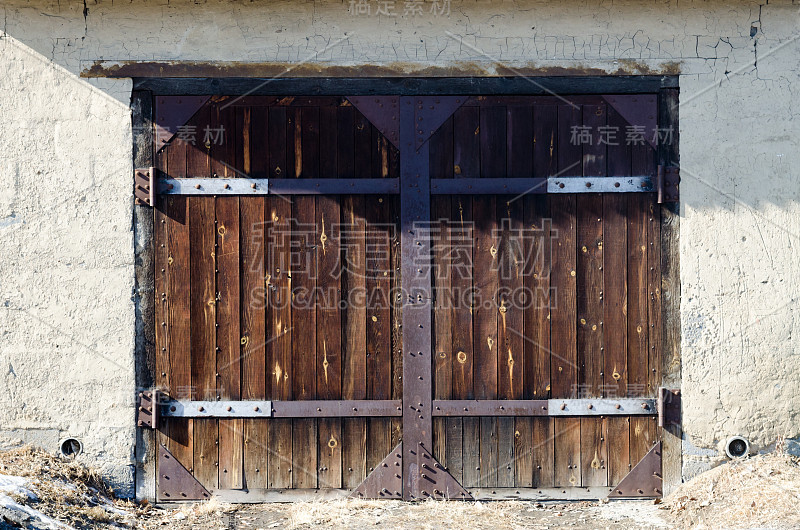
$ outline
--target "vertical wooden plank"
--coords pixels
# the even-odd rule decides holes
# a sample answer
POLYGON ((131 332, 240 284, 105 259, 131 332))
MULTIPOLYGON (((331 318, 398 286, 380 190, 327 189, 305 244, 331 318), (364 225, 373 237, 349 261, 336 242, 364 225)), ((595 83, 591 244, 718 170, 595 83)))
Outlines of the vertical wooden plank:
MULTIPOLYGON (((454 355, 452 335, 454 300, 451 282, 451 263, 453 249, 450 245, 450 222, 452 207, 450 197, 435 196, 431 198, 432 246, 434 263, 433 274, 434 315, 433 353, 434 375, 434 399, 451 399, 454 355)), ((430 178, 452 178, 454 169, 453 135, 454 119, 451 115, 430 139, 430 178)), ((450 435, 450 424, 446 418, 433 418, 434 438, 434 455, 445 467, 461 469, 461 429, 459 423, 457 431, 452 427, 453 433, 458 439, 458 452, 450 451, 456 442, 450 435), (457 452, 458 462, 454 460, 457 452)))
MULTIPOLYGON (((366 298, 365 270, 366 262, 364 200, 363 196, 343 196, 341 213, 342 229, 343 263, 347 264, 342 276, 342 296, 347 302, 342 315, 343 366, 342 385, 342 399, 366 399, 366 298)), ((366 476, 366 420, 359 418, 348 418, 343 420, 342 433, 343 487, 357 487, 366 476)))
MULTIPOLYGON (((165 201, 167 252, 167 332, 166 341, 169 358, 169 390, 171 394, 186 399, 191 393, 190 326, 190 254, 189 241, 188 202, 186 197, 170 197, 165 201)), ((167 447, 176 459, 188 467, 192 467, 193 439, 191 419, 171 419, 168 424, 168 440, 167 447)))
MULTIPOLYGON (((434 377, 434 399, 452 399, 452 365, 453 361, 452 340, 452 319, 453 301, 451 285, 451 264, 452 250, 450 246, 450 222, 451 202, 450 197, 442 196, 431 197, 432 249, 434 262, 433 275, 434 313, 433 353, 434 377)), ((448 466, 446 418, 434 418, 434 455, 443 465, 448 466)), ((451 161, 443 163, 443 168, 452 167, 451 161)), ((432 148, 431 156, 433 160, 434 153, 432 148)))
POLYGON ((480 108, 480 156, 481 178, 501 178, 506 176, 507 141, 506 110, 505 106, 488 106, 480 108))
POLYGON ((630 464, 630 427, 629 419, 625 417, 608 417, 606 420, 608 463, 608 485, 613 486, 617 485, 631 469, 630 464))
MULTIPOLYGON (((628 200, 625 195, 607 194, 603 200, 604 248, 603 261, 604 287, 603 291, 604 305, 604 398, 627 397, 628 294, 627 225, 627 208, 628 200)), ((611 416, 606 419, 607 460, 608 484, 612 486, 618 484, 630 469, 630 440, 628 418, 611 416)), ((624 177, 631 175, 631 147, 625 140, 623 134, 627 122, 609 105, 607 124, 615 131, 620 132, 608 147, 608 175, 624 177)))
POLYGON ((319 178, 320 158, 320 130, 319 115, 320 111, 319 107, 314 106, 301 108, 302 129, 301 138, 302 149, 301 156, 302 163, 298 173, 301 178, 319 178))
POLYGON ((337 115, 338 107, 330 106, 323 106, 319 108, 319 172, 320 178, 334 178, 338 176, 338 130, 337 115))
POLYGON ((558 117, 559 107, 555 105, 545 105, 537 104, 533 106, 534 125, 533 156, 534 170, 533 177, 542 178, 555 175, 558 171, 558 165, 559 161, 557 148, 558 132, 558 117))
MULTIPOLYGON (((523 394, 524 345, 523 308, 519 295, 523 286, 524 265, 523 244, 523 201, 510 196, 498 196, 497 221, 500 232, 498 244, 498 292, 496 296, 498 305, 497 337, 498 373, 498 397, 502 399, 521 399, 523 394)), ((515 418, 502 418, 498 420, 498 449, 499 455, 498 487, 514 487, 516 469, 515 460, 515 418)))
MULTIPOLYGON (((473 309, 474 321, 473 349, 475 358, 474 371, 475 398, 480 399, 497 399, 498 365, 498 346, 497 342, 498 308, 497 294, 498 290, 498 246, 495 196, 474 196, 473 201, 473 211, 475 223, 474 254, 474 277, 473 281, 477 300, 473 309)), ((497 487, 497 417, 483 417, 480 422, 480 486, 485 487, 497 487)))
POLYGON ((534 144, 534 118, 532 105, 507 106, 508 146, 507 153, 507 176, 514 178, 528 178, 533 176, 534 144))
POLYGON ((565 177, 583 176, 583 150, 578 136, 574 135, 575 127, 582 127, 582 109, 580 105, 558 105, 557 118, 556 143, 558 176, 565 177))
MULTIPOLYGON (((292 235, 292 332, 293 400, 308 400, 315 399, 317 394, 316 376, 317 362, 316 341, 315 282, 317 275, 317 269, 315 217, 315 198, 311 196, 293 196, 292 215, 295 224, 292 235)), ((317 440, 316 419, 295 419, 293 423, 293 444, 292 487, 297 488, 315 488, 317 483, 317 440)))
MULTIPOLYGON (((577 232, 578 242, 577 304, 578 320, 577 332, 578 348, 578 397, 602 397, 604 377, 604 346, 603 342, 604 308, 603 258, 604 254, 603 196, 592 194, 580 194, 577 200, 578 225, 577 232)), ((605 486, 609 482, 606 467, 607 455, 603 418, 581 418, 581 444, 581 485, 586 486, 605 486)), ((583 126, 590 128, 591 142, 583 145, 583 176, 603 176, 607 174, 606 157, 606 144, 600 141, 600 132, 607 122, 605 105, 583 105, 583 126)))
POLYGON ((430 177, 434 179, 453 178, 454 170, 454 119, 451 115, 430 138, 430 177))
MULTIPOLYGON (((569 397, 575 394, 577 382, 577 345, 576 278, 576 196, 551 196, 550 209, 553 219, 553 229, 557 235, 553 240, 553 257, 551 275, 551 283, 553 290, 551 297, 551 386, 553 398, 569 397)), ((580 419, 559 419, 554 421, 555 449, 554 478, 555 486, 580 485, 580 419)), ((559 173, 563 175, 579 175, 582 171, 581 164, 582 156, 580 147, 570 143, 570 128, 581 123, 580 109, 567 106, 558 106, 558 147, 559 173)))
POLYGON ((446 418, 446 439, 447 447, 446 451, 447 463, 444 464, 449 473, 461 484, 464 485, 463 476, 464 463, 463 454, 463 423, 462 418, 446 418))
MULTIPOLYGON (((367 223, 366 242, 366 284, 368 305, 366 315, 367 351, 367 399, 385 400, 391 398, 392 389, 391 312, 390 292, 391 286, 391 252, 390 245, 394 230, 390 225, 391 219, 387 205, 388 197, 378 196, 367 196, 365 200, 365 214, 367 223)), ((368 422, 368 448, 367 461, 368 471, 373 469, 391 452, 391 421, 386 418, 370 418, 368 422)), ((380 175, 388 174, 388 158, 382 159, 380 175)), ((384 153, 389 154, 384 145, 384 153)))
POLYGON ((633 467, 642 459, 655 443, 656 430, 657 426, 653 418, 646 416, 634 416, 630 418, 630 466, 633 467))
POLYGON ((334 230, 338 230, 340 215, 339 200, 337 196, 321 196, 316 198, 316 217, 317 237, 314 243, 317 247, 317 287, 316 314, 317 329, 316 344, 318 361, 316 369, 318 399, 339 399, 341 395, 341 341, 340 280, 341 268, 339 238, 334 236, 334 230))
MULTIPOLYGON (((473 264, 474 226, 472 219, 472 200, 470 196, 454 196, 451 201, 452 212, 451 217, 452 223, 449 235, 452 248, 451 257, 451 287, 453 300, 451 345, 452 367, 452 399, 471 399, 475 397, 473 381, 474 356, 473 351, 473 312, 471 296, 473 285, 473 264)), ((447 466, 452 468, 455 464, 461 470, 462 485, 466 487, 475 487, 479 485, 479 445, 474 452, 468 444, 479 436, 479 423, 477 418, 453 418, 448 424, 453 447, 461 440, 462 444, 458 452, 462 457, 462 462, 455 463, 455 453, 447 466)))
POLYGON ((339 178, 353 178, 355 174, 355 109, 350 106, 337 108, 337 165, 339 178))
MULTIPOLYGON (((628 304, 627 308, 628 326, 628 345, 627 366, 628 378, 627 393, 629 397, 646 396, 649 378, 648 369, 648 339, 649 335, 648 312, 647 231, 648 217, 648 197, 643 194, 632 194, 628 199, 628 304)), ((644 455, 649 448, 647 441, 650 437, 646 421, 640 418, 630 418, 630 447, 629 466, 635 465, 644 455)))
MULTIPOLYGON (((627 225, 626 221, 627 199, 620 195, 606 195, 603 203, 604 245, 603 261, 604 285, 603 295, 604 301, 604 381, 603 396, 608 398, 623 397, 627 396, 627 258, 627 225)), ((629 461, 629 442, 628 423, 622 417, 608 417, 607 421, 608 441, 608 467, 609 485, 616 485, 627 472, 629 461)))
MULTIPOLYGON (((680 386, 681 377, 680 330, 680 271, 679 228, 680 220, 678 203, 661 204, 661 276, 662 308, 662 357, 661 361, 662 377, 661 384, 668 388, 676 388, 680 386)), ((659 142, 659 163, 663 165, 679 165, 679 89, 661 89, 658 100, 659 116, 659 127, 671 132, 669 141, 659 142)), ((669 426, 661 430, 662 442, 662 467, 664 490, 663 495, 669 495, 682 481, 682 434, 680 426, 669 426)))
MULTIPOLYGON (((575 195, 558 195, 550 197, 550 210, 552 218, 552 237, 551 294, 551 388, 553 398, 565 398, 573 395, 577 381, 576 358, 576 235, 577 201, 575 195)), ((571 107, 559 106, 558 115, 559 155, 559 171, 565 170, 573 165, 575 157, 580 163, 580 154, 576 155, 564 131, 579 122, 580 116, 571 107), (563 142, 565 135, 567 140, 563 142)), ((580 165, 576 171, 581 172, 580 165)))
MULTIPOLYGON (((268 269, 265 278, 267 289, 267 317, 268 363, 267 374, 270 378, 270 398, 278 400, 292 400, 292 361, 291 248, 292 212, 290 199, 282 197, 267 198, 267 214, 268 244, 266 248, 268 269)), ((276 419, 270 421, 269 460, 268 483, 271 488, 291 488, 292 448, 292 419, 276 419)), ((290 177, 287 146, 289 125, 286 107, 268 107, 268 128, 267 151, 269 178, 277 179, 290 177)))
POLYGON ((533 455, 532 459, 533 471, 533 487, 552 487, 555 483, 554 471, 555 437, 555 419, 543 417, 541 418, 533 418, 532 427, 532 447, 533 455))
POLYGON ((600 397, 603 383, 603 283, 603 247, 602 196, 594 194, 580 194, 577 199, 577 294, 576 298, 578 323, 577 327, 578 379, 576 398, 600 397))
POLYGON ((499 417, 496 422, 498 455, 497 458, 497 486, 514 488, 516 481, 515 442, 515 422, 514 418, 508 417, 499 417))
POLYGON ((354 123, 355 121, 355 137, 354 141, 355 151, 355 157, 354 174, 355 178, 360 178, 379 177, 372 173, 372 124, 355 108, 354 123))
MULTIPOLYGON (((265 197, 241 197, 240 201, 241 293, 241 319, 242 399, 265 399, 267 382, 265 338, 266 334, 265 309, 266 296, 264 259, 265 213, 265 197)), ((236 112, 237 130, 241 131, 241 142, 237 142, 237 166, 246 175, 266 177, 266 110, 262 107, 240 107, 236 112)), ((243 485, 247 488, 266 488, 269 452, 269 430, 267 421, 249 419, 244 424, 243 485)))
MULTIPOLYGON (((217 285, 218 291, 217 314, 217 360, 218 386, 220 398, 224 400, 241 400, 241 371, 240 296, 239 197, 217 197, 216 202, 217 232, 217 285)), ((238 489, 242 487, 243 459, 243 420, 220 420, 219 477, 221 489, 238 489)))
MULTIPOLYGON (((267 236, 266 257, 267 269, 265 277, 267 288, 267 350, 268 356, 267 374, 270 378, 269 397, 275 400, 292 400, 292 316, 291 293, 292 289, 291 270, 291 203, 281 196, 267 199, 267 236)), ((275 419, 270 421, 269 460, 268 483, 271 488, 291 488, 292 448, 292 419, 275 419)), ((285 138, 285 113, 270 110, 270 171, 275 172, 284 163, 278 155, 280 150, 273 150, 272 140, 273 122, 280 119, 285 138)))
POLYGON ((554 418, 554 444, 555 448, 554 461, 554 482, 556 487, 581 486, 581 480, 581 418, 554 418))
MULTIPOLYGON (((525 198, 525 228, 531 230, 531 237, 526 242, 526 272, 524 285, 532 297, 532 306, 525 313, 524 331, 527 338, 525 342, 525 399, 547 399, 553 396, 551 382, 551 304, 558 304, 558 291, 554 290, 555 297, 551 301, 551 269, 553 261, 553 239, 560 234, 556 231, 551 234, 550 199, 545 195, 530 195, 525 198)), ((533 176, 539 178, 551 176, 558 172, 557 143, 558 117, 558 107, 554 105, 535 105, 533 110, 534 120, 533 176)), ((554 420, 550 418, 531 418, 532 448, 533 485, 537 487, 552 487, 554 483, 554 420)))
POLYGON ((647 290, 649 334, 647 396, 655 397, 662 380, 662 321, 661 288, 661 209, 656 201, 655 194, 648 194, 647 213, 647 239, 648 285, 647 290))
POLYGON ((515 487, 532 487, 534 483, 533 438, 534 418, 522 417, 514 418, 515 423, 514 438, 514 449, 515 483, 515 487))
POLYGON ((644 396, 647 389, 648 375, 648 320, 647 285, 648 278, 647 265, 647 203, 648 197, 643 194, 630 194, 628 198, 627 236, 628 248, 627 258, 628 284, 627 316, 628 320, 627 347, 628 396, 633 397, 644 396))
MULTIPOLYGON (((391 383, 392 389, 391 398, 397 400, 403 400, 403 341, 402 318, 403 308, 400 237, 400 208, 399 195, 387 198, 390 219, 393 225, 393 234, 390 242, 392 295, 391 304, 391 331, 392 365, 391 383)), ((391 419, 391 448, 395 447, 402 441, 402 416, 391 419)), ((390 176, 399 177, 399 152, 393 148, 390 153, 390 176)))
POLYGON ((319 438, 318 442, 319 452, 319 461, 318 488, 340 488, 342 485, 342 449, 341 445, 342 435, 342 420, 334 418, 319 419, 318 430, 319 438))
MULTIPOLYGON (((342 341, 341 337, 340 282, 341 267, 339 238, 334 235, 335 226, 339 224, 340 216, 339 197, 321 196, 317 198, 316 212, 318 237, 318 272, 317 287, 319 296, 316 305, 318 329, 317 334, 317 398, 322 399, 341 399, 341 361, 342 341)), ((319 487, 341 487, 341 419, 320 419, 319 424, 319 487)))
MULTIPOLYGON (((216 366, 216 259, 215 200, 211 197, 190 197, 189 202, 189 228, 191 269, 190 273, 191 293, 191 343, 192 399, 216 399, 217 393, 216 366)), ((207 488, 218 488, 218 422, 214 420, 193 420, 194 441, 193 474, 207 488)), ((208 176, 210 172, 210 151, 203 143, 199 142, 189 148, 187 159, 187 173, 193 176, 208 176)), ((197 113, 198 123, 208 125, 211 118, 211 110, 208 106, 197 113)))
POLYGON ((462 443, 463 465, 463 479, 462 486, 466 488, 481 487, 483 475, 487 472, 482 469, 481 448, 481 418, 475 417, 464 417, 462 420, 462 443))
MULTIPOLYGON (((598 194, 579 194, 577 200, 578 225, 577 230, 577 301, 578 323, 577 329, 578 353, 578 397, 597 397, 602 395, 603 371, 603 274, 603 197, 598 194)), ((591 130, 592 142, 583 146, 583 174, 587 176, 601 176, 606 174, 605 153, 606 145, 600 145, 598 129, 606 125, 605 107, 601 105, 583 105, 583 124, 591 130)))
POLYGON ((455 178, 479 178, 481 169, 480 158, 481 151, 480 142, 480 116, 478 107, 463 106, 456 110, 453 117, 454 123, 454 166, 453 170, 455 178))
MULTIPOLYGON (((170 388, 169 367, 169 356, 167 336, 168 317, 169 315, 167 293, 169 283, 167 267, 168 261, 167 236, 167 223, 168 215, 166 201, 162 200, 154 210, 154 264, 155 272, 154 276, 155 314, 155 333, 156 349, 154 363, 155 372, 154 383, 158 388, 170 388)), ((168 445, 168 429, 166 425, 159 428, 155 438, 156 443, 168 445)), ((154 163, 162 171, 166 169, 166 153, 162 150, 157 153, 154 163)), ((158 488, 157 468, 156 475, 155 487, 158 488)))
POLYGON ((606 419, 597 417, 589 417, 580 419, 581 437, 581 476, 582 486, 587 487, 608 485, 608 476, 606 466, 607 458, 606 427, 606 419))

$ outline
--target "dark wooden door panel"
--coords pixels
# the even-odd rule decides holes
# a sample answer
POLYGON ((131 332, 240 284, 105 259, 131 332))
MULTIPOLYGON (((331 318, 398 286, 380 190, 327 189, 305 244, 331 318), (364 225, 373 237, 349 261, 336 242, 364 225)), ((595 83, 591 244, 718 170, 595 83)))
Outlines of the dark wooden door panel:
MULTIPOLYGON (((402 294, 399 196, 361 196, 344 194, 314 196, 166 197, 155 213, 157 332, 156 383, 178 399, 369 400, 402 399, 402 294)), ((434 400, 653 397, 661 380, 661 220, 655 194, 579 194, 553 194, 433 196, 431 202, 433 324, 431 362, 434 400)), ((170 177, 289 178, 400 178, 400 152, 344 97, 249 97, 230 105, 231 99, 216 97, 200 109, 174 139, 157 153, 158 168, 170 177)), ((574 105, 552 97, 471 97, 431 136, 428 152, 431 179, 518 178, 652 175, 656 153, 649 144, 625 144, 625 119, 600 96, 577 98, 574 105), (607 128, 617 129, 617 143, 600 137, 607 128)), ((209 489, 356 488, 402 439, 400 418, 299 418, 259 420, 169 419, 158 438, 209 489)), ((660 437, 653 418, 443 417, 433 419, 433 455, 467 488, 609 487, 617 483, 660 437)))

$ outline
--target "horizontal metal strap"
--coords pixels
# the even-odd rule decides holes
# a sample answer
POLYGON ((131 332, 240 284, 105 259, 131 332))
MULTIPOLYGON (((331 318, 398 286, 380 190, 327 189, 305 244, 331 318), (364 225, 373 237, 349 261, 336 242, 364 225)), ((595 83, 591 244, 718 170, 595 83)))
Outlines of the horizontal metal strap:
POLYGON ((169 400, 161 404, 161 415, 166 417, 215 418, 267 418, 271 416, 272 406, 272 401, 189 401, 169 400))
POLYGON ((371 194, 393 194, 399 192, 399 183, 397 178, 358 179, 277 179, 255 178, 161 178, 158 183, 158 193, 164 195, 266 195, 270 194, 289 195, 371 194))
POLYGON ((402 416, 402 402, 398 400, 344 400, 340 401, 324 400, 314 401, 273 401, 273 417, 282 418, 327 417, 395 417, 402 416))
POLYGON ((321 179, 272 179, 269 185, 270 193, 289 195, 294 194, 317 195, 344 194, 392 194, 399 193, 399 179, 395 178, 340 179, 328 178, 321 179))
POLYGON ((657 415, 656 400, 648 398, 602 399, 501 400, 433 400, 432 416, 560 416, 657 415))
POLYGON ((648 176, 634 176, 630 177, 592 177, 548 178, 547 193, 609 193, 616 192, 620 193, 653 192, 655 188, 652 177, 648 176))
POLYGON ((237 401, 182 401, 172 399, 160 402, 160 414, 167 417, 216 418, 271 418, 340 417, 394 417, 402 415, 400 400, 336 400, 290 401, 251 400, 237 401))
POLYGON ((617 177, 604 176, 600 177, 560 177, 538 178, 499 178, 431 179, 431 195, 494 194, 536 194, 569 193, 620 193, 651 192, 655 190, 652 177, 646 176, 617 177))

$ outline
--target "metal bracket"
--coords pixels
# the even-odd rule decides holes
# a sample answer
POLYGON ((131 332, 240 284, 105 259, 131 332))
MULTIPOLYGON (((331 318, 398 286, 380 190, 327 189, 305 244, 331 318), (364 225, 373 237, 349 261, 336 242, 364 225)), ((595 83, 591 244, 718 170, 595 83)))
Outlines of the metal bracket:
MULTIPOLYGON (((405 482, 405 486, 411 500, 424 500, 430 498, 438 500, 472 500, 471 496, 429 452, 422 445, 408 452, 416 457, 417 462, 412 462, 409 468, 410 472, 405 482)), ((404 483, 403 476, 403 455, 401 442, 391 452, 350 495, 351 498, 366 499, 402 499, 404 483)))
POLYGON ((400 144, 399 131, 400 124, 399 113, 399 96, 354 96, 347 98, 349 102, 361 112, 395 147, 399 148, 400 144))
POLYGON ((408 451, 413 455, 416 455, 416 462, 411 462, 408 475, 404 480, 404 485, 410 493, 410 499, 415 500, 424 500, 431 498, 438 500, 473 500, 471 495, 461 485, 422 445, 408 451))
POLYGON ((402 443, 401 441, 350 495, 351 498, 368 499, 402 499, 402 443))
POLYGON ((657 125, 657 96, 654 94, 638 94, 634 95, 608 95, 603 97, 611 107, 615 109, 621 116, 626 121, 632 126, 641 128, 643 138, 653 149, 657 149, 658 132, 657 125))
POLYGON ((155 206, 156 200, 156 170, 153 166, 149 168, 135 169, 134 174, 134 195, 136 204, 144 206, 155 206))
POLYGON ((662 479, 661 472, 662 454, 661 449, 662 445, 659 440, 654 446, 645 456, 620 482, 607 497, 612 498, 626 498, 630 497, 647 498, 656 498, 662 496, 662 479))
POLYGON ((186 124, 199 109, 209 101, 210 96, 158 96, 155 101, 155 149, 159 150, 168 144, 173 136, 178 132, 178 128, 186 124))
POLYGON ((162 394, 158 391, 143 391, 138 394, 137 419, 137 426, 145 428, 154 429, 158 429, 159 419, 160 417, 158 404, 162 394))
POLYGON ((659 427, 673 426, 677 426, 681 425, 681 392, 677 389, 668 389, 660 386, 659 390, 657 407, 658 411, 658 423, 659 427))
POLYGON ((159 444, 158 455, 158 471, 157 500, 162 501, 180 501, 209 499, 211 494, 169 451, 164 445, 159 444))
POLYGON ((418 96, 409 99, 413 100, 414 110, 414 117, 413 121, 415 144, 415 149, 418 150, 435 132, 468 98, 467 96, 418 96))
POLYGON ((676 167, 666 167, 659 164, 657 174, 657 182, 658 202, 659 204, 679 201, 680 168, 676 167))

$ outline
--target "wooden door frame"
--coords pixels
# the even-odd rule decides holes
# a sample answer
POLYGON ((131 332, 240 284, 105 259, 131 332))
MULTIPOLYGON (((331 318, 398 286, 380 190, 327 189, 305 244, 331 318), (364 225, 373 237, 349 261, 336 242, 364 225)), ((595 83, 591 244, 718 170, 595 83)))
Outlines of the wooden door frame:
MULTIPOLYGON (((678 76, 608 76, 603 77, 505 77, 407 78, 296 78, 274 79, 238 78, 134 78, 131 101, 134 167, 150 167, 154 165, 155 154, 152 140, 153 120, 153 97, 160 95, 194 95, 201 94, 242 96, 253 95, 348 95, 395 94, 403 96, 428 95, 530 95, 625 94, 658 93, 659 123, 660 128, 672 128, 672 143, 658 143, 657 164, 677 165, 679 161, 678 76)), ((154 324, 153 215, 148 207, 134 206, 133 219, 135 251, 135 295, 136 317, 135 369, 137 390, 152 388, 155 357, 154 324)), ((662 385, 677 388, 681 383, 680 347, 679 203, 661 204, 662 332, 662 385)), ((155 500, 156 475, 154 464, 157 446, 154 430, 136 429, 135 468, 136 498, 155 500)), ((670 426, 663 429, 663 476, 665 493, 681 482, 681 431, 679 426, 670 426)))

